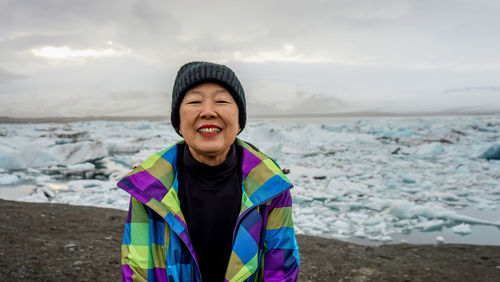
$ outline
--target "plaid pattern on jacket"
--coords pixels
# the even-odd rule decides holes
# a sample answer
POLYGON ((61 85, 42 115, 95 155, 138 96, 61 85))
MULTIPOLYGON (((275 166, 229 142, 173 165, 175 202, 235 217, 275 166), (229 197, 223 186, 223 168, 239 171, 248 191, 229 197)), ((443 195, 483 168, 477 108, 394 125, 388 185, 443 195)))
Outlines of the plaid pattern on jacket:
MULTIPOLYGON (((178 197, 177 169, 176 164, 178 145, 174 145, 150 157, 119 182, 118 186, 132 195, 125 229, 122 250, 122 269, 123 281, 202 281, 193 247, 189 235, 178 197)), ((241 208, 233 235, 233 246, 225 276, 225 281, 296 281, 299 268, 299 253, 294 231, 291 208, 292 204, 289 190, 293 186, 273 160, 251 145, 237 138, 235 143, 242 148, 242 195, 241 208)))

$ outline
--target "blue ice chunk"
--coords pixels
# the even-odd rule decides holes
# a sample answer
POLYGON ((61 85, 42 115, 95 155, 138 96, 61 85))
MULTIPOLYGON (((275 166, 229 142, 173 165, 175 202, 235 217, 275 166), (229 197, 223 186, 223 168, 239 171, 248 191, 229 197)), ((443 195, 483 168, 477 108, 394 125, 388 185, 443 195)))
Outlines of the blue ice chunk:
POLYGON ((412 184, 416 183, 415 179, 408 177, 403 177, 403 183, 412 184))
POLYGON ((349 128, 346 124, 337 126, 332 125, 322 124, 321 127, 322 130, 324 130, 332 132, 342 132, 349 129, 349 128))
POLYGON ((496 144, 492 146, 488 149, 488 150, 479 156, 479 158, 481 158, 489 160, 500 160, 500 144, 496 144))
POLYGON ((137 130, 143 130, 150 129, 152 128, 150 124, 142 123, 144 124, 140 124, 137 126, 136 127, 137 130))

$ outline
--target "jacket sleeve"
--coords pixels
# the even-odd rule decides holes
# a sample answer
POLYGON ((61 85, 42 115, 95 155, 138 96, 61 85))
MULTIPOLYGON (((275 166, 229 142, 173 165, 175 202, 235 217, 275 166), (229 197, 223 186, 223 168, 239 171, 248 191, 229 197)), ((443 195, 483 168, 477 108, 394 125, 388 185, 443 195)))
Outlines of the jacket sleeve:
POLYGON ((296 281, 298 276, 300 262, 298 246, 296 239, 292 216, 292 203, 290 191, 286 191, 272 201, 268 207, 268 214, 265 229, 263 251, 260 277, 265 281, 296 281))
POLYGON ((161 231, 157 223, 155 223, 154 212, 148 207, 135 198, 131 197, 128 214, 125 226, 124 237, 121 250, 122 278, 123 281, 150 281, 167 280, 164 263, 159 262, 158 258, 164 257, 163 246, 158 245, 155 239, 161 231), (163 267, 158 266, 162 263, 163 267))

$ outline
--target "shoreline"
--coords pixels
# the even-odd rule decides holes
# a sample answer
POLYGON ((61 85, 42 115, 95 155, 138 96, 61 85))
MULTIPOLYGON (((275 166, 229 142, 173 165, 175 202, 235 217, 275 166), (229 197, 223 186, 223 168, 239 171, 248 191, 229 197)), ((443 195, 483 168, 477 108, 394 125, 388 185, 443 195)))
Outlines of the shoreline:
MULTIPOLYGON (((26 281, 57 280, 84 281, 120 281, 120 247, 126 212, 120 210, 62 204, 31 203, 0 200, 0 210, 4 220, 0 234, 0 281, 22 280, 26 281)), ((496 281, 500 280, 500 246, 463 245, 459 244, 425 245, 399 244, 382 245, 377 247, 358 245, 337 240, 301 235, 297 235, 301 256, 301 268, 298 281, 444 281, 496 281)))
MULTIPOLYGON (((375 246, 401 244, 407 243, 416 245, 437 244, 459 244, 485 246, 500 246, 498 234, 500 232, 500 228, 488 225, 477 225, 471 224, 472 233, 465 235, 454 233, 451 228, 445 226, 440 229, 428 231, 422 231, 417 229, 407 234, 399 233, 394 233, 390 234, 392 239, 388 241, 374 240, 352 236, 345 238, 336 238, 320 236, 314 236, 328 239, 332 239, 364 246, 375 246), (437 237, 441 237, 443 241, 438 242, 437 237)), ((30 194, 37 186, 25 184, 23 185, 11 185, 12 188, 5 188, 10 186, 3 186, 0 190, 0 200, 25 202, 19 199, 30 194), (21 191, 17 190, 21 188, 21 191)), ((482 219, 493 221, 493 218, 488 219, 484 218, 482 219)))

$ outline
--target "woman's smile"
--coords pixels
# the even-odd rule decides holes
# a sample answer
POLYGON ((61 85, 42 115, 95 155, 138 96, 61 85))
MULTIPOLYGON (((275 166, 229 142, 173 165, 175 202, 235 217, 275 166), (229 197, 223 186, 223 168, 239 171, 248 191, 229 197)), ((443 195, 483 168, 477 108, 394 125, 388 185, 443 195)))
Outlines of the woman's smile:
POLYGON ((199 128, 198 131, 203 137, 211 137, 216 136, 223 130, 219 127, 211 124, 206 124, 208 125, 204 125, 199 128))

